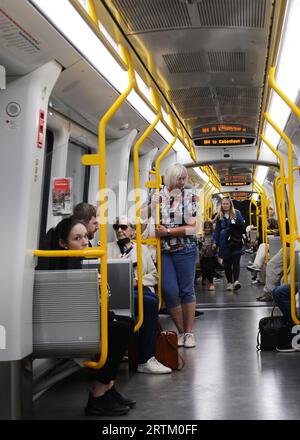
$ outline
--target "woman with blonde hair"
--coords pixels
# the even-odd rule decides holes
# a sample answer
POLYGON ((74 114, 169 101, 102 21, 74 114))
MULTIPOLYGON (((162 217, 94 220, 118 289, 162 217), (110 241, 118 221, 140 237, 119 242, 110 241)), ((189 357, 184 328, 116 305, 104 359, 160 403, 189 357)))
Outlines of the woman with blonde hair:
POLYGON ((243 252, 243 244, 242 237, 245 232, 245 222, 240 212, 234 208, 232 201, 229 197, 224 197, 221 202, 217 217, 216 226, 213 236, 215 244, 215 246, 219 248, 219 257, 223 259, 225 274, 228 282, 227 289, 230 291, 239 289, 241 285, 238 279, 240 271, 240 259, 243 252))
POLYGON ((156 236, 161 239, 162 261, 162 290, 166 306, 179 332, 178 345, 191 348, 196 346, 193 330, 193 323, 195 315, 196 300, 194 288, 195 269, 197 256, 197 248, 196 233, 198 229, 198 210, 197 199, 192 190, 184 188, 188 176, 186 168, 180 164, 176 163, 168 167, 164 175, 164 185, 160 188, 159 198, 152 197, 152 203, 159 203, 160 213, 160 226, 155 228, 156 236))

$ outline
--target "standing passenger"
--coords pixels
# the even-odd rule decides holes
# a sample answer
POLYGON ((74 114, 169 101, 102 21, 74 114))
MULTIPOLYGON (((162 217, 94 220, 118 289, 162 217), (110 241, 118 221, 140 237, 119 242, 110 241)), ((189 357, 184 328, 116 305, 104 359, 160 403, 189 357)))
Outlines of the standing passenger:
POLYGON ((214 291, 215 289, 213 282, 213 278, 215 273, 215 268, 216 256, 215 258, 216 249, 213 245, 213 225, 212 221, 204 221, 204 235, 205 236, 201 237, 199 245, 200 249, 200 265, 202 273, 202 285, 206 278, 207 281, 207 286, 209 291, 214 291))
POLYGON ((217 218, 216 227, 214 233, 214 239, 215 243, 219 248, 219 255, 223 260, 226 278, 228 283, 227 288, 230 291, 239 289, 241 285, 238 279, 240 271, 240 259, 243 252, 242 236, 245 231, 245 224, 241 214, 237 209, 236 211, 230 198, 224 197, 222 200, 217 218), (229 239, 233 232, 234 228, 236 228, 237 237, 237 244, 233 247, 229 239))
MULTIPOLYGON (((191 348, 196 346, 193 330, 193 323, 195 315, 196 300, 194 288, 194 284, 197 253, 197 246, 196 235, 198 228, 197 216, 198 212, 197 199, 190 190, 183 189, 188 175, 186 168, 180 164, 174 164, 167 168, 164 177, 165 184, 160 191, 160 213, 161 225, 155 229, 157 237, 161 238, 162 260, 162 290, 167 308, 179 332, 178 345, 191 348)), ((157 199, 153 200, 158 203, 157 199)))

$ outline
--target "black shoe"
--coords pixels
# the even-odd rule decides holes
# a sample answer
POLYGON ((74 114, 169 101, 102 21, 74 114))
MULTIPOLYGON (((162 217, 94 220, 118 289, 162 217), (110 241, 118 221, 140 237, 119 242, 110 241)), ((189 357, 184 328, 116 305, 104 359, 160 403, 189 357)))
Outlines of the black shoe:
POLYGON ((169 314, 167 310, 167 308, 162 308, 159 310, 159 314, 169 315, 167 314, 169 314))
POLYGON ((204 312, 196 310, 195 311, 195 318, 200 316, 204 315, 204 312))
POLYGON ((96 399, 90 392, 87 405, 85 409, 85 415, 106 416, 118 416, 127 414, 131 407, 119 404, 108 392, 96 399))
POLYGON ((126 406, 130 406, 128 407, 132 408, 136 405, 136 401, 129 399, 123 396, 116 390, 115 386, 114 386, 105 394, 110 394, 110 396, 114 399, 120 404, 126 406))

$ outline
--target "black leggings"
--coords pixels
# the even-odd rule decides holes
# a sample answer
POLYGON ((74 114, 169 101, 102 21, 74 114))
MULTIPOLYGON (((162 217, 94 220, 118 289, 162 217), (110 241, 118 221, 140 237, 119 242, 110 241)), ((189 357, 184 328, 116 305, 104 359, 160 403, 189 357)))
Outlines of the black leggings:
POLYGON ((224 265, 225 273, 228 283, 236 282, 239 278, 240 270, 240 261, 241 255, 235 255, 237 256, 232 256, 223 260, 224 265))
POLYGON ((115 380, 123 357, 133 336, 134 324, 134 319, 124 316, 116 315, 109 311, 108 324, 108 353, 106 362, 102 369, 97 372, 95 379, 104 384, 109 384, 110 380, 115 380))
POLYGON ((202 276, 203 282, 206 278, 212 285, 213 281, 213 277, 215 272, 215 260, 216 262, 215 256, 210 256, 212 257, 201 257, 200 260, 200 265, 202 273, 202 276))

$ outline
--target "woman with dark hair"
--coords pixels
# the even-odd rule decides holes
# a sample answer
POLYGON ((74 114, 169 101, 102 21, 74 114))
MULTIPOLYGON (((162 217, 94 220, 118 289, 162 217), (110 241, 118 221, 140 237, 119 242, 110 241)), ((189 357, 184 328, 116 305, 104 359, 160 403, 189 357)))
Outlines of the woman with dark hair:
MULTIPOLYGON (((130 340, 133 335, 134 321, 130 318, 116 315, 112 312, 108 312, 108 351, 107 360, 104 366, 100 370, 96 372, 97 378, 93 390, 89 395, 88 401, 85 411, 87 415, 117 416, 126 414, 135 405, 135 401, 125 398, 116 390, 114 385, 121 361, 128 347, 130 340)), ((43 245, 43 249, 56 250, 84 250, 88 245, 88 236, 87 229, 84 223, 76 219, 70 217, 62 220, 56 227, 48 231, 43 245)), ((58 258, 39 258, 37 269, 57 270, 64 269, 81 269, 81 258, 75 257, 58 258)))
POLYGON ((229 197, 225 197, 222 199, 217 218, 216 227, 213 235, 215 246, 219 247, 219 255, 223 260, 226 278, 228 283, 227 288, 230 291, 239 289, 241 285, 238 279, 240 271, 240 259, 243 252, 243 245, 242 236, 246 233, 244 220, 240 212, 234 208, 232 201, 229 197))

